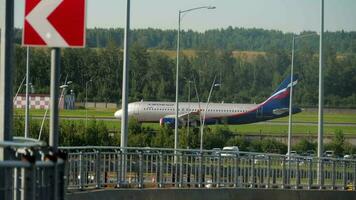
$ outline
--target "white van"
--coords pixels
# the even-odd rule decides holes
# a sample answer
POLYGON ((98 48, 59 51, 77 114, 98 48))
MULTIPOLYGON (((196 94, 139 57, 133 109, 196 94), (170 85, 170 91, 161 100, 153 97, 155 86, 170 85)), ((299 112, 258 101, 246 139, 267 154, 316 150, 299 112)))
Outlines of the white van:
POLYGON ((236 146, 225 146, 227 147, 223 147, 221 154, 221 156, 231 156, 229 157, 239 155, 239 148, 236 146))

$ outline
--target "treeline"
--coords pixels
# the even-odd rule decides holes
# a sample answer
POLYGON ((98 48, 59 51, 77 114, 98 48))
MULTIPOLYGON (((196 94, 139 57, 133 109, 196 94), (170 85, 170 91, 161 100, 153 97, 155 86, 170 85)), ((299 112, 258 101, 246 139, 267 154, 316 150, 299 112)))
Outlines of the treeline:
MULTIPOLYGON (((60 123, 59 136, 59 146, 83 146, 87 145, 98 146, 120 146, 120 135, 118 131, 110 131, 104 121, 100 121, 90 120, 86 126, 85 121, 70 121, 64 120, 60 123)), ((221 148, 225 146, 238 146, 241 151, 272 153, 286 154, 287 150, 287 145, 273 138, 258 139, 254 140, 248 139, 241 135, 234 133, 226 126, 218 126, 206 127, 204 130, 204 149, 221 148)), ((139 123, 134 119, 130 119, 129 124, 128 146, 133 147, 144 147, 173 148, 174 140, 174 129, 167 127, 160 127, 157 129, 146 127, 139 123)), ((325 144, 324 150, 334 150, 336 155, 341 156, 347 153, 351 155, 356 153, 356 147, 347 142, 342 131, 336 131, 332 142, 325 144)), ((191 127, 188 136, 186 128, 179 129, 179 148, 186 149, 186 148, 197 149, 200 147, 200 132, 198 127, 191 127)), ((316 151, 317 143, 307 139, 303 139, 291 148, 300 153, 304 153, 308 150, 312 150, 316 151)), ((24 121, 22 117, 17 117, 14 121, 14 136, 23 136, 24 125, 24 121)), ((38 134, 40 130, 40 121, 36 120, 31 120, 30 127, 30 138, 38 138, 38 134)), ((48 141, 49 134, 48 125, 48 121, 46 121, 41 138, 42 141, 48 141)))
MULTIPOLYGON (((189 30, 181 32, 181 44, 182 48, 191 49, 200 49, 213 48, 230 51, 234 50, 257 51, 269 51, 277 49, 291 50, 292 34, 279 31, 253 28, 237 28, 229 27, 224 29, 218 29, 208 30, 202 33, 189 30)), ((139 43, 143 48, 168 49, 172 50, 176 49, 176 44, 177 30, 166 30, 147 28, 149 29, 137 29, 132 31, 132 41, 139 43)), ((88 47, 96 47, 100 48, 107 47, 110 43, 114 43, 117 47, 122 48, 124 31, 120 28, 116 29, 105 29, 95 28, 93 29, 88 29, 86 37, 88 47)), ((334 47, 337 52, 342 53, 356 53, 356 32, 351 32, 339 31, 337 32, 325 32, 325 42, 334 47)), ((312 37, 304 38, 297 42, 297 45, 307 46, 315 52, 319 47, 319 38, 316 36, 312 37)), ((21 30, 17 28, 15 36, 17 44, 21 44, 21 30)), ((307 34, 313 32, 305 32, 301 34, 307 34)))
MULTIPOLYGON (((211 102, 259 103, 266 99, 290 72, 291 55, 289 50, 277 49, 269 51, 252 59, 233 56, 233 52, 212 48, 208 48, 204 50, 197 50, 195 56, 181 56, 180 67, 180 101, 187 101, 189 88, 190 85, 191 101, 197 101, 198 97, 202 101, 206 101, 210 88, 215 77, 217 83, 221 83, 220 87, 215 87, 212 94, 211 102)), ((62 84, 66 78, 74 83, 70 87, 76 95, 78 101, 85 101, 86 85, 87 87, 88 101, 121 102, 122 68, 122 50, 114 43, 109 43, 107 48, 62 49, 61 53, 62 58, 61 79, 62 84)), ((176 60, 161 53, 162 51, 148 50, 135 41, 130 49, 129 96, 130 101, 150 100, 161 101, 175 101, 175 80, 176 60)), ((331 107, 356 107, 356 54, 339 55, 334 46, 327 45, 325 49, 325 105, 331 107)), ((295 73, 299 74, 300 80, 295 92, 295 102, 301 106, 308 107, 315 107, 318 103, 318 54, 315 54, 312 48, 304 46, 296 50, 295 63, 295 73)), ((31 49, 30 65, 31 81, 37 93, 49 93, 50 77, 50 53, 48 49, 31 49)), ((26 49, 16 45, 15 54, 15 77, 14 92, 16 92, 25 75, 26 49)))

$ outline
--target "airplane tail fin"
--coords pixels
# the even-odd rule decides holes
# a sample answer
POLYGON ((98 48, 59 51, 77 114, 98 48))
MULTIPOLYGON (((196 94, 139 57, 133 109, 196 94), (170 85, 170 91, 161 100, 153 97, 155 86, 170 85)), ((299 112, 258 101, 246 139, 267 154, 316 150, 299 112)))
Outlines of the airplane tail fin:
MULTIPOLYGON (((291 83, 291 76, 288 76, 278 87, 272 94, 272 96, 280 91, 285 90, 289 89, 287 90, 289 90, 292 84, 291 83)), ((298 75, 294 75, 293 78, 293 86, 295 86, 297 84, 298 80, 298 75)))
MULTIPOLYGON (((272 114, 288 113, 289 106, 290 100, 290 89, 293 84, 293 88, 297 83, 298 81, 298 77, 299 76, 295 75, 293 77, 293 81, 291 81, 291 76, 288 76, 278 87, 267 100, 262 103, 263 109, 264 111, 268 111, 274 113, 272 114)), ((293 113, 295 113, 300 112, 300 108, 293 108, 293 113)))

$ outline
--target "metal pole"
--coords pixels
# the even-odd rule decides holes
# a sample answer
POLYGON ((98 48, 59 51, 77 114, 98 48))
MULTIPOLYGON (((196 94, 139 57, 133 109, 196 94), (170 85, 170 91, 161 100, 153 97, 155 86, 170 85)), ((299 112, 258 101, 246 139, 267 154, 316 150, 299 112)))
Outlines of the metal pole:
POLYGON ((203 142, 204 126, 205 122, 206 114, 208 110, 208 106, 211 95, 215 84, 216 79, 216 75, 214 78, 214 80, 210 89, 209 95, 207 101, 203 116, 202 124, 201 125, 200 146, 200 151, 203 151, 203 142))
POLYGON ((295 39, 295 35, 293 35, 292 46, 292 50, 291 67, 291 74, 290 85, 291 83, 290 91, 290 95, 289 112, 289 116, 288 133, 288 157, 290 156, 291 148, 291 143, 292 125, 292 109, 293 91, 293 85, 294 77, 293 79, 294 67, 294 57, 295 39))
POLYGON ((30 50, 28 46, 27 49, 26 66, 26 99, 25 116, 25 130, 24 137, 27 138, 28 138, 29 134, 29 75, 29 62, 30 50))
MULTIPOLYGON (((179 90, 179 62, 180 44, 180 28, 181 16, 181 12, 179 9, 178 16, 178 23, 177 42, 177 50, 176 55, 177 59, 176 68, 176 100, 175 119, 175 123, 174 142, 174 154, 178 153, 176 151, 176 150, 178 146, 178 122, 179 104, 178 100, 179 90)), ((175 156, 175 160, 176 162, 176 158, 175 156)))
MULTIPOLYGON (((14 0, 0 0, 0 23, 1 31, 0 54, 0 141, 12 141, 12 130, 13 108, 12 86, 13 48, 13 37, 14 15, 14 0)), ((2 169, 4 170, 0 170, 0 188, 6 188, 10 186, 12 177, 10 173, 7 173, 8 170, 2 169)), ((10 151, 5 148, 0 148, 0 160, 6 160, 10 159, 10 151)), ((0 199, 6 200, 11 198, 10 192, 6 192, 5 190, 0 190, 0 199)))
POLYGON ((49 146, 51 146, 55 152, 56 150, 57 152, 58 144, 58 127, 59 129, 58 122, 58 107, 59 87, 60 65, 60 49, 58 48, 53 48, 51 51, 51 75, 50 96, 50 129, 49 146))
POLYGON ((93 80, 91 78, 90 80, 86 82, 85 91, 85 96, 86 94, 85 99, 85 104, 86 118, 85 128, 85 132, 87 132, 88 121, 88 117, 87 104, 87 97, 88 83, 89 83, 93 80))
POLYGON ((187 121, 187 137, 186 135, 187 139, 187 146, 188 150, 190 148, 189 145, 189 133, 190 129, 189 131, 190 125, 190 95, 191 91, 190 93, 191 88, 190 87, 191 82, 189 79, 188 84, 188 114, 187 118, 188 116, 187 121))
POLYGON ((126 158, 125 151, 126 153, 125 147, 127 147, 128 127, 128 95, 129 65, 129 50, 130 28, 130 0, 127 0, 126 17, 126 24, 124 36, 124 48, 123 69, 122 91, 122 109, 121 130, 121 147, 124 154, 123 153, 122 159, 123 157, 122 168, 122 180, 125 180, 126 174, 126 158))
POLYGON ((323 98, 324 94, 323 83, 323 42, 324 22, 324 0, 321 0, 321 22, 320 26, 321 30, 320 31, 320 38, 319 59, 319 97, 318 118, 318 150, 317 152, 319 160, 318 171, 317 182, 320 186, 322 182, 321 178, 322 166, 320 163, 320 158, 322 157, 323 151, 323 105, 324 103, 323 98))

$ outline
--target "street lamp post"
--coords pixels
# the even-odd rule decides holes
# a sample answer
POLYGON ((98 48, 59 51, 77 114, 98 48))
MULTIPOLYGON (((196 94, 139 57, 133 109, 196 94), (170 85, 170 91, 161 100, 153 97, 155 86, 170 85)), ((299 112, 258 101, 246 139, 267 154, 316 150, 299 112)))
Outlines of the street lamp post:
POLYGON ((175 153, 178 146, 178 119, 179 107, 178 103, 179 79, 179 62, 180 44, 180 34, 181 18, 182 20, 181 15, 184 13, 190 12, 195 10, 204 9, 215 9, 215 7, 211 6, 200 6, 202 7, 197 7, 185 10, 179 10, 178 15, 178 22, 177 41, 177 56, 176 75, 176 100, 175 105, 176 103, 175 116, 175 128, 174 141, 174 145, 175 153))
POLYGON ((188 80, 188 109, 187 124, 187 149, 191 148, 189 146, 189 133, 190 129, 189 131, 190 123, 190 101, 191 89, 190 85, 192 81, 188 80))
POLYGON ((288 132, 288 149, 287 154, 289 157, 291 149, 291 144, 292 126, 292 113, 293 95, 294 77, 294 66, 295 48, 295 41, 298 39, 317 35, 314 33, 310 33, 312 34, 306 34, 297 36, 293 34, 292 42, 291 69, 290 81, 291 85, 290 90, 290 98, 289 109, 289 113, 288 132))
POLYGON ((200 128, 201 133, 200 142, 200 151, 204 150, 203 149, 203 142, 204 128, 206 116, 206 114, 208 111, 208 107, 211 95, 214 87, 219 86, 221 85, 219 84, 215 84, 216 79, 216 75, 214 78, 214 80, 211 86, 207 101, 203 115, 201 125, 201 130, 200 128))
POLYGON ((323 44, 324 22, 324 0, 321 0, 320 3, 321 3, 320 7, 321 11, 320 24, 320 34, 319 61, 319 92, 318 113, 318 148, 317 155, 319 160, 318 165, 317 178, 317 182, 320 186, 321 188, 324 183, 322 173, 321 173, 323 169, 322 163, 320 163, 320 158, 322 157, 323 151, 323 119, 324 97, 324 77, 323 66, 324 62, 323 57, 323 44))
POLYGON ((88 84, 93 81, 92 80, 91 78, 90 80, 86 82, 85 91, 85 96, 86 94, 85 99, 85 105, 86 117, 85 130, 87 130, 88 117, 87 106, 87 96, 88 84))

